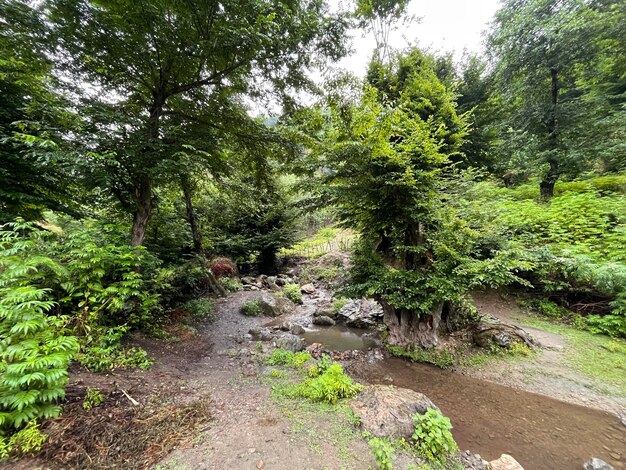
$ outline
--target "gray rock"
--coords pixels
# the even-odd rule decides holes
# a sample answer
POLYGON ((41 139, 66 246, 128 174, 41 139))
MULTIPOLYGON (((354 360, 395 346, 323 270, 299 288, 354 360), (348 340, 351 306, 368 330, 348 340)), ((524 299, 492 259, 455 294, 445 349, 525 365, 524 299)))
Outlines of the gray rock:
POLYGON ((257 280, 253 277, 249 276, 245 276, 241 278, 241 280, 242 284, 247 285, 255 285, 257 284, 257 280))
POLYGON ((348 326, 359 328, 369 328, 378 324, 382 321, 383 314, 383 310, 381 305, 374 301, 363 299, 352 300, 339 310, 337 317, 338 317, 338 321, 342 321, 348 326))
POLYGON ((474 454, 468 450, 458 453, 458 458, 463 466, 464 469, 469 470, 489 470, 489 463, 485 460, 478 454, 474 454))
POLYGON ((265 280, 265 284, 270 290, 277 291, 281 290, 277 283, 277 277, 275 276, 268 276, 265 280))
POLYGON ((335 320, 327 316, 321 315, 322 316, 317 316, 313 318, 312 323, 316 325, 325 326, 331 326, 335 325, 335 320))
POLYGON ((305 333, 305 328, 298 324, 292 324, 290 332, 296 335, 301 335, 305 333))
POLYGON ((362 426, 376 437, 387 437, 397 439, 403 438, 410 439, 415 429, 412 417, 415 413, 423 414, 430 408, 438 409, 429 398, 422 394, 408 389, 384 385, 375 385, 366 388, 361 394, 351 401, 351 407, 355 415, 359 417, 362 426))
POLYGON ((592 458, 583 465, 583 470, 614 470, 614 467, 602 460, 596 457, 592 458))
POLYGON ((285 349, 293 352, 297 352, 302 351, 305 347, 305 340, 302 338, 293 334, 288 334, 279 338, 276 343, 279 348, 285 349))
POLYGON ((287 283, 285 279, 281 277, 278 277, 276 280, 276 284, 279 286, 283 286, 287 283))
POLYGON ((315 286, 314 285, 309 283, 302 286, 301 287, 301 292, 305 294, 313 294, 316 290, 315 286))
POLYGON ((270 316, 275 316, 273 317, 284 315, 292 312, 295 308, 295 304, 289 300, 283 297, 273 295, 269 293, 265 292, 262 295, 261 300, 263 303, 268 305, 271 308, 266 311, 264 307, 264 314, 270 316))

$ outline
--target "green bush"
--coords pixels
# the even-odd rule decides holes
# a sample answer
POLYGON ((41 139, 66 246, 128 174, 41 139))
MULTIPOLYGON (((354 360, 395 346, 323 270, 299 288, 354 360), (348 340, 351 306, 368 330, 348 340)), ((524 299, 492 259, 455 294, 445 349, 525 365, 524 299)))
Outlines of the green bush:
POLYGON ((28 423, 25 427, 9 436, 0 434, 0 461, 7 459, 13 455, 25 455, 39 451, 47 438, 41 431, 38 424, 33 420, 28 423))
POLYGON ((83 409, 87 410, 91 410, 92 408, 97 407, 103 403, 104 399, 104 395, 98 390, 94 388, 88 387, 85 398, 82 405, 83 409))
POLYGON ((20 222, 4 227, 10 229, 0 231, 0 436, 3 440, 2 444, 7 450, 12 444, 20 447, 33 432, 39 419, 57 417, 62 409, 55 403, 65 395, 64 388, 68 380, 67 368, 72 357, 78 350, 78 343, 75 337, 69 336, 64 328, 67 318, 48 315, 55 303, 47 299, 50 291, 32 286, 28 283, 37 277, 37 273, 44 270, 61 271, 60 267, 49 258, 37 255, 33 249, 36 242, 32 237, 32 226, 20 222), (29 423, 33 423, 28 430, 16 437, 10 435, 29 423))
POLYGON ((302 303, 302 294, 300 289, 300 285, 296 284, 286 284, 283 288, 282 292, 285 297, 293 302, 298 304, 302 303))
POLYGON ((278 365, 295 368, 301 368, 303 364, 312 359, 311 355, 305 352, 297 352, 295 353, 284 349, 278 348, 273 351, 266 362, 269 365, 278 365))
POLYGON ((370 447, 374 454, 379 470, 392 470, 393 466, 393 462, 396 458, 393 445, 387 440, 379 438, 373 438, 368 441, 369 448, 370 447))
POLYGON ((246 316, 261 316, 264 312, 264 302, 257 300, 252 300, 244 302, 240 309, 240 313, 246 316))
POLYGON ((344 372, 340 364, 336 363, 332 363, 324 372, 313 378, 306 380, 296 388, 295 394, 313 401, 322 401, 334 404, 340 399, 345 398, 353 398, 362 388, 361 384, 356 383, 348 376, 344 372))
POLYGON ((211 320, 212 318, 214 307, 213 303, 210 299, 204 298, 198 298, 187 301, 183 304, 182 309, 196 319, 207 319, 211 320))
POLYGON ((333 299, 332 308, 332 313, 337 314, 350 300, 350 299, 339 297, 341 298, 337 298, 333 299))
POLYGON ((125 326, 105 328, 100 327, 93 329, 90 333, 83 341, 83 345, 81 350, 77 357, 78 362, 92 372, 104 373, 117 368, 135 368, 148 369, 153 363, 149 358, 146 351, 140 348, 130 348, 126 349, 122 347, 121 340, 129 328, 125 326))
POLYGON ((413 444, 421 455, 433 462, 444 463, 459 449, 450 431, 452 428, 449 418, 443 416, 439 410, 430 408, 423 414, 416 414, 412 417, 415 425, 415 431, 412 436, 413 444))
POLYGON ((236 292, 242 290, 243 286, 241 282, 237 279, 229 277, 222 277, 221 279, 220 277, 220 282, 224 288, 227 292, 236 292))

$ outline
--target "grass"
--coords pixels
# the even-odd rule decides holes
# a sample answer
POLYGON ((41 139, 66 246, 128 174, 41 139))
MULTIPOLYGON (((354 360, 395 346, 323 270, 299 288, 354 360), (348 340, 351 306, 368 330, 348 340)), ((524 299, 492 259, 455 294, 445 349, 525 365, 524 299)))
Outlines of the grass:
POLYGON ((312 359, 311 355, 305 352, 297 352, 295 353, 281 348, 274 350, 266 361, 266 364, 276 366, 276 365, 289 367, 291 368, 298 369, 302 368, 305 363, 312 359))
POLYGON ((542 319, 525 317, 517 320, 523 325, 540 329, 563 336, 567 342, 567 347, 565 351, 566 359, 570 366, 588 377, 616 387, 620 395, 626 395, 626 341, 579 330, 569 326, 555 323, 542 319))
POLYGON ((455 364, 455 356, 452 352, 445 350, 440 351, 424 349, 408 349, 398 346, 387 346, 387 348, 393 356, 407 358, 415 362, 429 363, 437 366, 441 368, 449 368, 455 364))
POLYGON ((341 400, 334 404, 322 401, 313 401, 303 397, 296 396, 291 392, 300 386, 304 373, 304 369, 296 369, 282 370, 277 373, 275 368, 263 375, 263 380, 272 386, 271 398, 273 402, 281 412, 291 423, 291 432, 293 436, 306 442, 310 449, 319 454, 327 455, 329 451, 327 447, 330 443, 338 459, 347 464, 355 461, 356 456, 352 454, 353 441, 363 439, 357 428, 359 423, 346 400, 341 400))

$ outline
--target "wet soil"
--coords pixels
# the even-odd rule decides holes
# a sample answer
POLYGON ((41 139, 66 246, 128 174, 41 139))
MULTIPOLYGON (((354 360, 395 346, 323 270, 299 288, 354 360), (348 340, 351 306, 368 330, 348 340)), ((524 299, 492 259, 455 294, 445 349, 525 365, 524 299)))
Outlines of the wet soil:
POLYGON ((347 372, 364 383, 389 383, 391 378, 395 386, 413 389, 426 395, 452 420, 454 436, 461 449, 470 449, 489 460, 497 458, 503 453, 511 454, 528 470, 573 470, 582 468, 582 464, 594 455, 610 463, 617 469, 626 468, 626 428, 617 417, 609 413, 567 403, 544 396, 514 389, 453 372, 422 364, 412 364, 400 359, 390 358, 373 365, 361 362, 350 365, 347 372))

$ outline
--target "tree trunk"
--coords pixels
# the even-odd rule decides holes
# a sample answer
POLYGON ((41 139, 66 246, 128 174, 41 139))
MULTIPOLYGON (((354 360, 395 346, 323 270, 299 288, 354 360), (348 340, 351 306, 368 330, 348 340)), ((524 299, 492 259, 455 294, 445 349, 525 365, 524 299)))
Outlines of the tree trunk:
POLYGON ((131 236, 131 246, 138 246, 142 245, 144 240, 148 223, 152 214, 153 205, 151 179, 147 177, 142 178, 136 183, 133 198, 136 208, 134 215, 131 236))
MULTIPOLYGON (((147 172, 143 171, 135 180, 133 199, 135 204, 135 210, 131 235, 131 246, 139 246, 143 244, 148 224, 152 214, 153 205, 152 194, 152 178, 147 172)), ((160 127, 160 120, 167 97, 163 92, 153 92, 153 102, 149 109, 149 116, 147 130, 147 144, 143 151, 144 157, 142 164, 145 168, 151 168, 151 161, 156 159, 150 158, 152 154, 158 151, 155 144, 159 137, 160 127)))
POLYGON ((443 303, 437 306, 430 315, 418 315, 414 312, 404 309, 397 309, 381 301, 384 314, 383 318, 384 322, 388 329, 388 333, 387 344, 392 345, 405 347, 428 348, 437 347, 439 340, 440 326, 443 308, 443 303))
POLYGON ((540 183, 540 194, 543 199, 550 199, 554 194, 554 186, 560 174, 557 155, 558 149, 558 118, 557 120, 559 86, 558 85, 558 71, 554 68, 550 68, 551 82, 551 111, 548 123, 549 141, 549 155, 548 162, 550 166, 547 173, 540 183))
POLYGON ((194 249, 194 252, 198 254, 203 254, 202 236, 198 226, 197 219, 192 201, 192 193, 190 181, 186 175, 181 177, 181 184, 185 200, 187 219, 191 229, 194 249))

